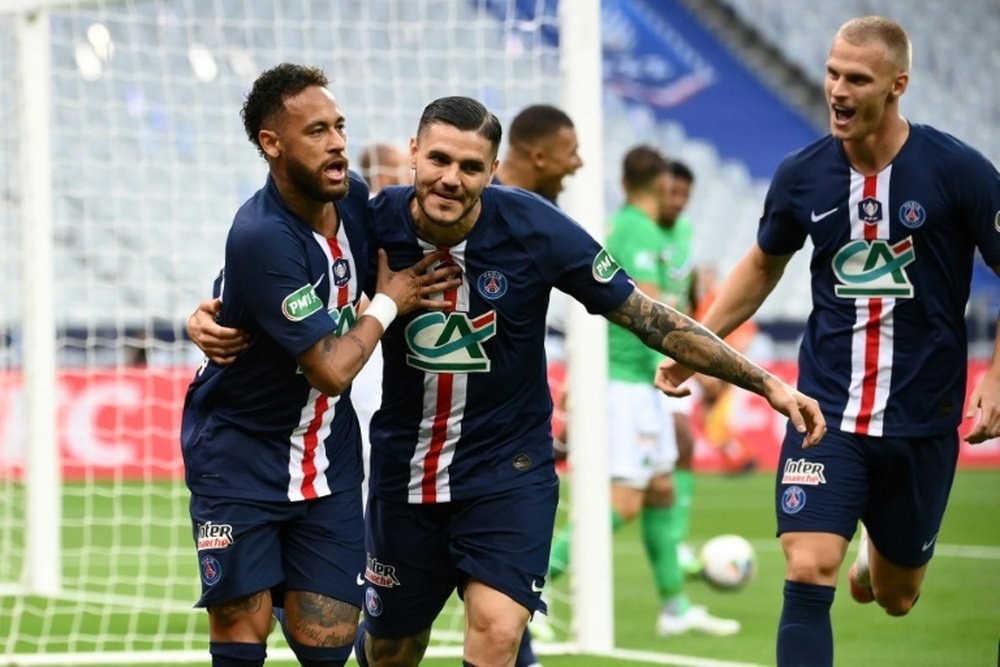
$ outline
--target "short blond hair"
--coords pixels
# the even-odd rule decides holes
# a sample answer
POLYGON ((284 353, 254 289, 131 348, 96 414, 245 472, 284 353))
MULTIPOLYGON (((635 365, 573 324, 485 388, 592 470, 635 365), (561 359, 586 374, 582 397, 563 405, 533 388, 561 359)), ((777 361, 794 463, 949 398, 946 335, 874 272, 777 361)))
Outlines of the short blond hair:
POLYGON ((885 46, 889 59, 904 72, 908 72, 910 68, 912 59, 912 46, 908 34, 900 24, 888 18, 880 16, 866 16, 852 19, 842 25, 836 35, 855 45, 866 44, 873 41, 878 41, 885 46))

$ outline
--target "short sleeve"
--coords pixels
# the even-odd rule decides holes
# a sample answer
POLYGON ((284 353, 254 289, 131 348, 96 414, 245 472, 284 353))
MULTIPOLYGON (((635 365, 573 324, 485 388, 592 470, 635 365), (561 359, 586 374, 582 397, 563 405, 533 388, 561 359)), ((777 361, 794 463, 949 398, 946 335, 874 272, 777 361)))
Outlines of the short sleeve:
POLYGON ((972 236, 986 263, 991 266, 1000 265, 1000 173, 984 156, 970 149, 971 154, 967 160, 964 177, 956 180, 959 190, 957 194, 962 217, 968 222, 972 236))
POLYGON ((803 247, 807 236, 806 230, 796 219, 790 196, 794 191, 794 169, 789 156, 780 164, 767 192, 763 211, 758 225, 757 242, 762 251, 770 255, 785 255, 796 252, 803 247))
POLYGON ((310 275, 307 251, 303 240, 278 220, 270 220, 263 224, 234 225, 226 244, 226 273, 224 307, 234 307, 246 321, 237 323, 246 328, 259 330, 274 340, 292 356, 296 358, 322 337, 336 329, 317 290, 327 275, 326 269, 314 269, 315 275, 310 275))

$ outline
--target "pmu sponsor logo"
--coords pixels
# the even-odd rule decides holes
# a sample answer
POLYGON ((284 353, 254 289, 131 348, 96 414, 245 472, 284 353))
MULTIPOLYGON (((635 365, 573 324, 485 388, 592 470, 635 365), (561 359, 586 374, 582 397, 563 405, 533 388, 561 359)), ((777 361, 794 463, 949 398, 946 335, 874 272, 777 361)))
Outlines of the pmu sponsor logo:
POLYGON ((315 290, 314 285, 308 284, 287 295, 281 304, 282 314, 289 320, 295 322, 300 321, 312 314, 319 311, 323 308, 323 304, 315 290))
POLYGON ((396 576, 395 570, 395 566, 381 563, 369 555, 366 558, 366 564, 365 579, 374 585, 386 588, 391 588, 402 584, 396 576))
POLYGON ((592 268, 592 274, 595 280, 602 283, 610 282, 614 275, 620 270, 620 266, 607 250, 602 248, 593 261, 592 268))
POLYGON ((197 550, 200 551, 211 549, 224 549, 235 543, 231 524, 217 524, 210 522, 202 524, 198 524, 197 550))
POLYGON ((840 284, 835 285, 834 290, 837 297, 850 298, 913 298, 914 289, 905 269, 916 260, 912 237, 907 237, 893 244, 884 239, 863 240, 855 239, 843 246, 835 255, 832 262, 832 270, 840 284))
POLYGON ((803 458, 796 460, 788 459, 785 463, 781 484, 793 484, 814 485, 825 484, 826 482, 824 474, 825 464, 821 463, 811 462, 803 458))
POLYGON ((431 312, 420 315, 406 326, 404 334, 409 351, 406 364, 424 371, 438 373, 461 373, 490 372, 491 362, 482 344, 495 336, 497 330, 496 312, 492 310, 472 319, 467 313, 457 312, 447 313, 431 312))

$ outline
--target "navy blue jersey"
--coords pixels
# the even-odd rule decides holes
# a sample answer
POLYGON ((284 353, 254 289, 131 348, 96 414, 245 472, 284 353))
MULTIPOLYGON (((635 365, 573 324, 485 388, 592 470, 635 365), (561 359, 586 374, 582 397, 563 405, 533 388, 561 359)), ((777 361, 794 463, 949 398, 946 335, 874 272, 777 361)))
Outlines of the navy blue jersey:
POLYGON ((873 436, 928 436, 954 430, 962 419, 966 382, 967 350, 964 310, 968 299, 975 246, 990 266, 1000 265, 1000 174, 979 152, 934 128, 913 124, 908 138, 893 162, 877 175, 866 176, 852 169, 839 141, 828 136, 787 157, 779 167, 768 193, 757 239, 763 252, 779 256, 800 249, 808 235, 814 246, 811 262, 813 306, 799 355, 799 390, 818 399, 832 428, 873 436))
MULTIPOLYGON (((483 191, 481 214, 465 241, 445 249, 446 259, 462 268, 462 285, 444 296, 456 305, 449 312, 425 311, 398 318, 383 336, 384 373, 382 406, 372 420, 371 488, 382 497, 414 503, 448 502, 501 491, 518 485, 555 479, 550 423, 552 406, 547 379, 544 347, 549 296, 553 286, 577 298, 591 313, 606 314, 621 305, 634 288, 629 278, 585 230, 554 206, 535 195, 517 188, 490 186, 483 191)), ((373 242, 385 248, 394 271, 409 266, 438 248, 418 238, 409 208, 413 187, 384 189, 373 201, 373 242)))
POLYGON ((187 483, 196 494, 268 500, 301 500, 323 496, 361 483, 363 473, 358 422, 348 392, 332 398, 309 386, 295 359, 328 333, 346 331, 357 321, 357 307, 367 273, 368 188, 361 178, 351 173, 349 196, 336 203, 340 224, 335 238, 325 238, 286 207, 272 179, 238 210, 227 239, 220 324, 245 330, 251 337, 251 346, 227 367, 205 361, 187 391, 182 426, 182 441, 187 483))

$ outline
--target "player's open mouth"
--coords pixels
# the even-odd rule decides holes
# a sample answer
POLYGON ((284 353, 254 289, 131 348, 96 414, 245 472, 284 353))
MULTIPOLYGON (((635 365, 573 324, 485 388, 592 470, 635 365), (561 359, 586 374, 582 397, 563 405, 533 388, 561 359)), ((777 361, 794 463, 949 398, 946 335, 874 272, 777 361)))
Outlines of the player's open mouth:
POLYGON ((841 105, 833 104, 831 108, 834 119, 839 123, 845 123, 855 115, 855 110, 841 105))
POLYGON ((323 171, 324 175, 331 180, 339 182, 345 180, 347 175, 346 170, 346 163, 342 162, 337 162, 326 166, 323 171))

